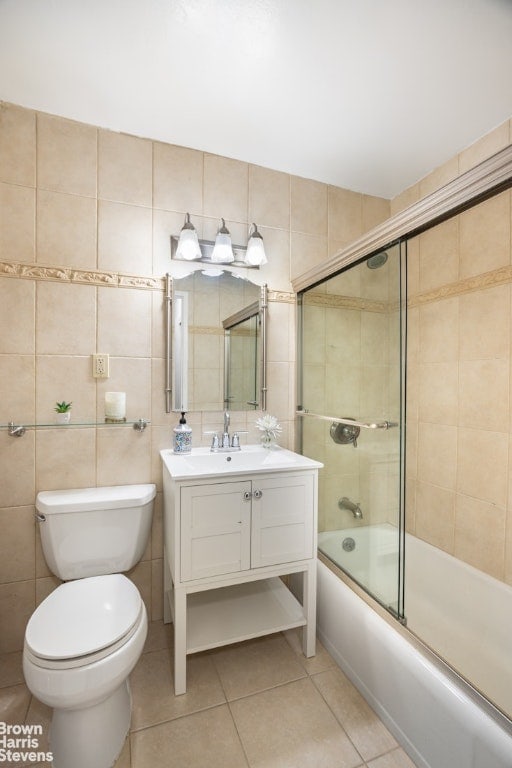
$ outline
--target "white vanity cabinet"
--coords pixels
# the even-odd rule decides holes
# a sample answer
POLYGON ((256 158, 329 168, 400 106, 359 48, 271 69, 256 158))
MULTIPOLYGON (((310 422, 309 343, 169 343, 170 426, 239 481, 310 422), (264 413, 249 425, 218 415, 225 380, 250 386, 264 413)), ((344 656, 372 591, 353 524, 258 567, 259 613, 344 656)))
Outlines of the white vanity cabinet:
POLYGON ((319 463, 282 449, 282 467, 276 459, 269 469, 263 464, 252 471, 243 464, 240 470, 233 460, 233 472, 221 465, 222 471, 216 471, 220 460, 212 458, 213 469, 204 468, 188 470, 195 462, 162 450, 164 493, 164 621, 174 621, 174 679, 176 695, 186 691, 186 655, 199 651, 299 626, 303 626, 303 649, 306 656, 315 654, 316 589, 317 474, 319 463), (288 589, 280 577, 293 573, 303 574, 302 605, 288 589))
POLYGON ((276 474, 243 481, 230 481, 181 487, 180 548, 182 581, 286 563, 313 557, 313 505, 314 479, 311 474, 276 474))

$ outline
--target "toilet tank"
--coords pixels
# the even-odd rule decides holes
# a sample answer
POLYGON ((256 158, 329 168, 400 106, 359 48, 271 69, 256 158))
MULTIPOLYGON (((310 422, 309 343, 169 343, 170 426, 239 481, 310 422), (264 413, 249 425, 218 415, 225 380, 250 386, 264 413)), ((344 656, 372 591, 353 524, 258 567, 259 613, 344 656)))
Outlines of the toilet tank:
POLYGON ((36 510, 44 555, 49 568, 59 578, 67 580, 128 571, 141 559, 149 539, 156 488, 153 484, 135 485, 38 492, 36 500, 36 510))

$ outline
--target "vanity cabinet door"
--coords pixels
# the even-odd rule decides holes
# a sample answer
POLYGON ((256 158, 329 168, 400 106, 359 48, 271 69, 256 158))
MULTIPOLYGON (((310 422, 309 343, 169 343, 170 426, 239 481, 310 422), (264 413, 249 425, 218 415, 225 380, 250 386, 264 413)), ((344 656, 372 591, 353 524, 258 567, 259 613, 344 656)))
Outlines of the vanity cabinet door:
POLYGON ((253 480, 251 564, 253 568, 280 564, 313 557, 314 487, 313 475, 285 476, 277 474, 271 477, 253 480))
POLYGON ((243 481, 181 487, 181 577, 182 581, 249 570, 250 563, 251 481, 243 481))

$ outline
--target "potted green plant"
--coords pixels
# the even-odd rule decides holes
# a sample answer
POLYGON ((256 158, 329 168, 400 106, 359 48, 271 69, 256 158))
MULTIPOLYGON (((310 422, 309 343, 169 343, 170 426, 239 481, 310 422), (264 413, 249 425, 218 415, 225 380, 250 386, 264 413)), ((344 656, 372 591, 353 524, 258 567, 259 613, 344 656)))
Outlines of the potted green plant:
POLYGON ((57 415, 56 418, 58 424, 65 424, 69 423, 71 416, 71 409, 72 403, 70 402, 68 403, 63 401, 61 402, 56 402, 54 409, 57 415))

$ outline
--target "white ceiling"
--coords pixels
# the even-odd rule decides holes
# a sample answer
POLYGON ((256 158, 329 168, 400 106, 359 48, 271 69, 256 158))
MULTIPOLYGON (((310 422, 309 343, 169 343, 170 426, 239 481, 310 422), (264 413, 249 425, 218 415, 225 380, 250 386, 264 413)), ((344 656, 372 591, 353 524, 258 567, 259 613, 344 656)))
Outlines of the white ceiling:
POLYGON ((0 99, 120 131, 208 151, 369 194, 391 198, 512 115, 512 0, 0 0, 0 99))

